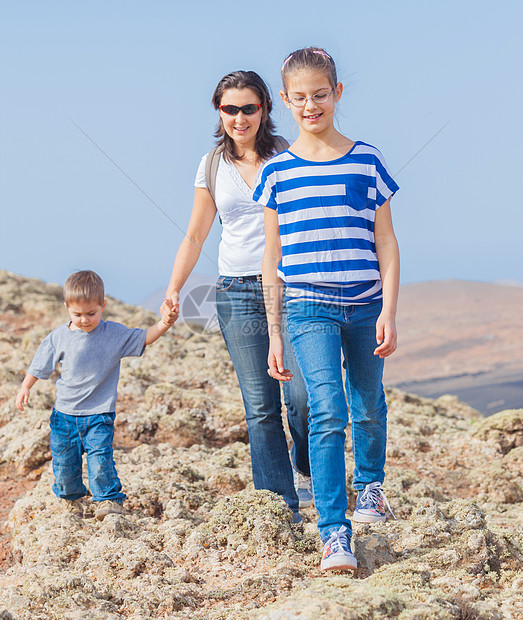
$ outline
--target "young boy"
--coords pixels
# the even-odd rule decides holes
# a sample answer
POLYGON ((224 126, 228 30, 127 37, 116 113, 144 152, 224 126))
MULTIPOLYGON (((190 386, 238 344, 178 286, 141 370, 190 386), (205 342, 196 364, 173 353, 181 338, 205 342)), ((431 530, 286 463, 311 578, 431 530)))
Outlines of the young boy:
POLYGON ((55 482, 52 488, 56 496, 62 500, 66 509, 79 517, 84 515, 81 499, 88 493, 82 479, 82 454, 86 452, 90 490, 97 507, 94 515, 101 521, 108 513, 122 513, 122 502, 126 498, 116 471, 112 446, 120 360, 125 357, 142 355, 146 345, 153 343, 168 330, 177 317, 177 311, 172 309, 170 316, 147 329, 130 329, 119 323, 101 320, 106 303, 103 280, 94 271, 79 271, 68 278, 64 286, 64 299, 71 321, 52 331, 39 346, 16 399, 16 405, 22 412, 29 399, 30 390, 38 379, 48 379, 59 361, 61 365, 61 375, 56 384, 57 394, 50 421, 52 462, 55 482))

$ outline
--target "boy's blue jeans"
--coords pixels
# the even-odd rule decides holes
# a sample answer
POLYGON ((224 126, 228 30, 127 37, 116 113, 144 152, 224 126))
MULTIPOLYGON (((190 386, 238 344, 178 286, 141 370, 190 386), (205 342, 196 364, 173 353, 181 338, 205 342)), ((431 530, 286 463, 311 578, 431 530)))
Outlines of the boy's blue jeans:
POLYGON ((343 387, 341 356, 343 350, 347 394, 351 418, 354 462, 353 487, 358 490, 375 481, 383 482, 387 434, 386 425, 387 411, 382 383, 384 360, 372 354, 376 347, 376 322, 382 307, 382 302, 346 306, 307 301, 295 301, 287 304, 289 336, 309 394, 309 448, 315 506, 319 515, 318 526, 322 539, 326 540, 332 532, 344 525, 351 531, 350 521, 346 518, 347 502, 344 451, 346 426, 348 422, 347 403, 343 387))
POLYGON ((62 413, 53 408, 50 420, 52 463, 55 480, 52 490, 58 498, 72 500, 79 499, 87 494, 87 490, 82 480, 82 454, 86 453, 89 483, 93 501, 111 500, 121 502, 127 497, 121 491, 122 487, 116 471, 113 455, 114 420, 116 413, 106 413, 97 415, 75 416, 62 413))
MULTIPOLYGON (((238 378, 245 408, 249 435, 254 488, 270 490, 281 495, 293 511, 298 511, 298 500, 294 486, 292 469, 282 421, 280 383, 267 375, 269 342, 266 313, 261 282, 252 277, 228 277, 220 276, 216 286, 217 314, 221 330, 238 378)), ((284 335, 288 344, 284 363, 295 376, 291 381, 282 383, 289 428, 293 441, 291 456, 295 468, 304 475, 310 475, 308 448, 308 418, 307 393, 287 336, 284 335)))

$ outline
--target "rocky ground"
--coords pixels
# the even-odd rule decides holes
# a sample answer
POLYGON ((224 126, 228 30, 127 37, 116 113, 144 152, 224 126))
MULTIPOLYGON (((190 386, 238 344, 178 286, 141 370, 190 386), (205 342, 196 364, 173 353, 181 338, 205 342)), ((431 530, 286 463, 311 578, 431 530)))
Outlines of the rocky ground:
MULTIPOLYGON (((303 511, 304 525, 291 525, 287 506, 270 492, 253 490, 244 414, 233 370, 219 334, 199 334, 179 325, 147 350, 143 358, 124 360, 120 381, 115 459, 128 498, 124 515, 110 515, 101 523, 94 519, 90 501, 86 501, 84 519, 65 513, 51 491, 48 418, 54 395, 54 381, 40 382, 33 389, 31 406, 21 415, 13 405, 19 384, 38 344, 51 328, 66 320, 59 287, 0 271, 0 519, 6 519, 2 530, 3 570, 0 576, 0 619, 149 619, 153 618, 302 620, 329 619, 523 619, 523 410, 502 411, 486 419, 453 397, 428 400, 393 389, 389 390, 389 439, 386 492, 397 518, 380 525, 355 525, 354 550, 360 565, 356 574, 324 575, 318 570, 321 546, 316 532, 314 507, 303 511)), ((133 326, 147 326, 155 320, 154 314, 110 300, 104 317, 133 326)), ((352 469, 351 445, 347 442, 348 479, 352 469)), ((349 486, 351 509, 355 499, 349 486)))

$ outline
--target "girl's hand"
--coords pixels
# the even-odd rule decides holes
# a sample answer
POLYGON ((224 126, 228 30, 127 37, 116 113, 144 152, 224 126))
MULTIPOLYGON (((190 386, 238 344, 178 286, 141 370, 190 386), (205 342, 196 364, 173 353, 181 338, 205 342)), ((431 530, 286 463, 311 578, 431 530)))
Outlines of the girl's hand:
POLYGON ((287 381, 291 380, 293 376, 290 370, 284 368, 283 359, 283 351, 284 353, 283 341, 280 335, 275 335, 270 338, 270 342, 268 360, 268 375, 279 381, 287 381))
POLYGON ((397 332, 394 317, 387 316, 382 313, 378 318, 376 325, 376 338, 378 346, 373 353, 381 358, 389 357, 397 349, 397 332))
POLYGON ((29 396, 30 390, 26 388, 22 387, 19 392, 16 398, 16 407, 22 412, 24 412, 24 405, 27 405, 29 400, 29 396))

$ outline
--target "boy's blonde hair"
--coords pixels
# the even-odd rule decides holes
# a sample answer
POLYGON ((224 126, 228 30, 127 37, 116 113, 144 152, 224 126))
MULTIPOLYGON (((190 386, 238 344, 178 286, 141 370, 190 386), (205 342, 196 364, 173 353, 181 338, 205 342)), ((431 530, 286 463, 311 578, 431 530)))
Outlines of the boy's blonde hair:
POLYGON ((105 297, 104 292, 104 284, 100 276, 93 271, 89 270, 83 270, 72 274, 65 282, 63 291, 65 303, 67 307, 70 303, 96 301, 99 305, 103 305, 105 297))

